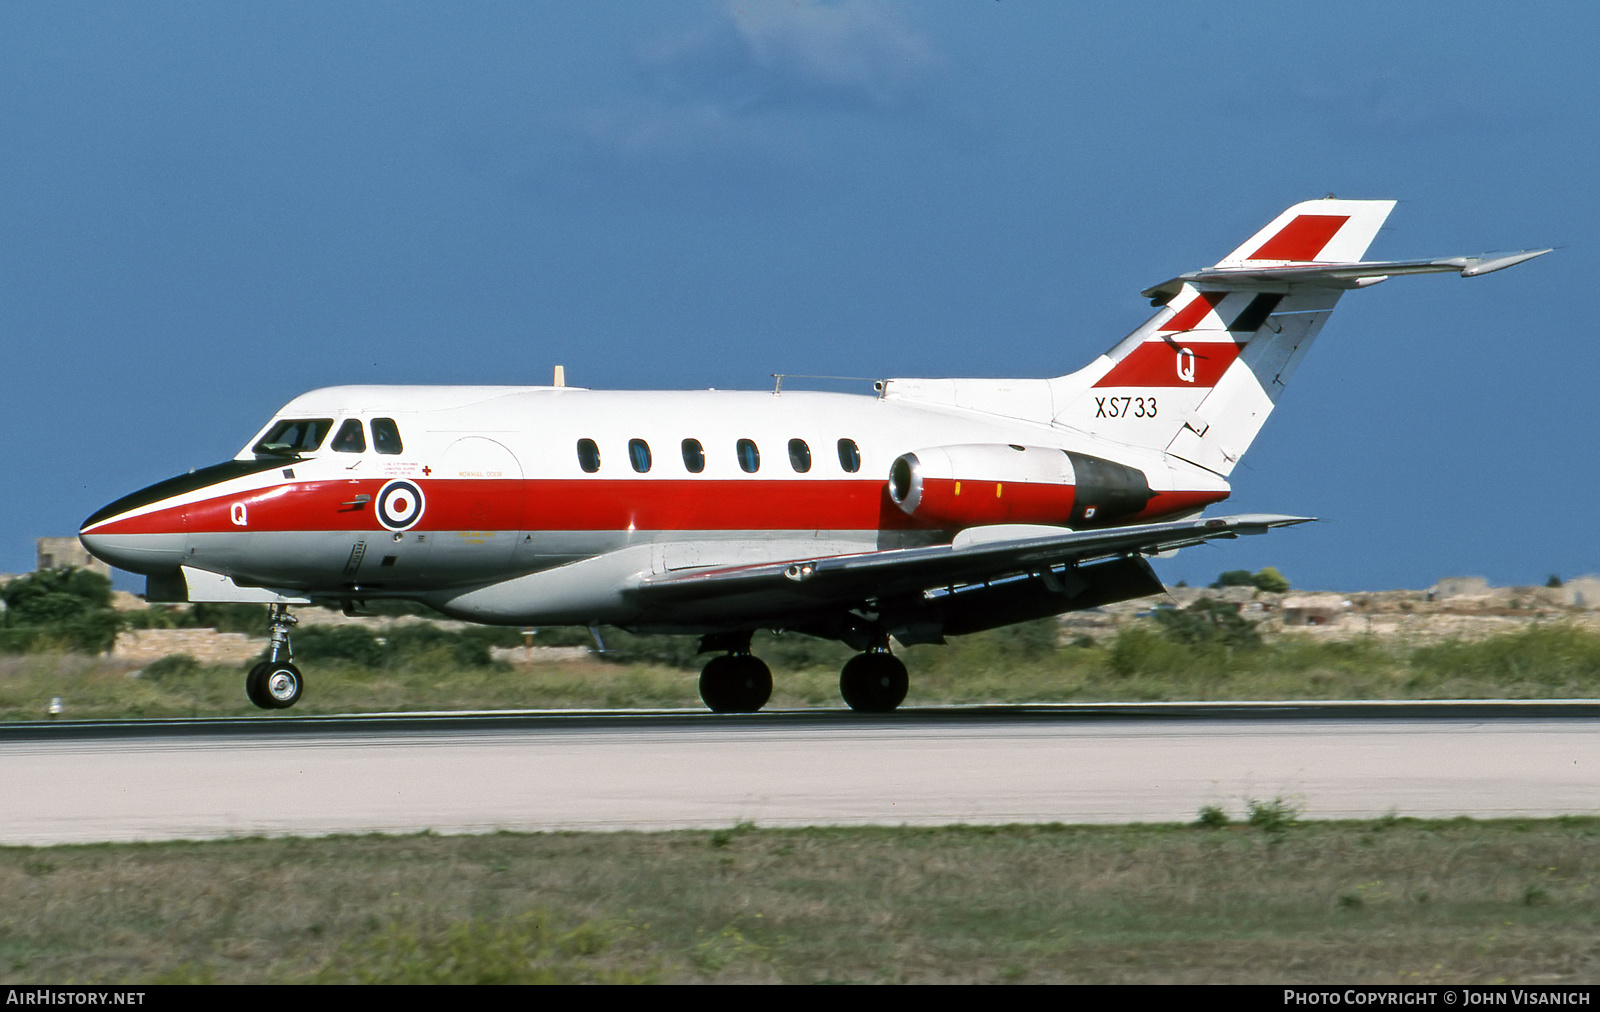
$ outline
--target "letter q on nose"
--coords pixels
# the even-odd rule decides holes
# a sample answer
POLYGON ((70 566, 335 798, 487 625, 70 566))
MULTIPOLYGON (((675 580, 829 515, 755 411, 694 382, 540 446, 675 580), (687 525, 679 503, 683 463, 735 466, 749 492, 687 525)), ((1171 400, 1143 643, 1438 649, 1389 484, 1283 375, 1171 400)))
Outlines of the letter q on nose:
POLYGON ((233 503, 231 509, 231 522, 237 526, 248 526, 246 504, 242 503, 233 503))

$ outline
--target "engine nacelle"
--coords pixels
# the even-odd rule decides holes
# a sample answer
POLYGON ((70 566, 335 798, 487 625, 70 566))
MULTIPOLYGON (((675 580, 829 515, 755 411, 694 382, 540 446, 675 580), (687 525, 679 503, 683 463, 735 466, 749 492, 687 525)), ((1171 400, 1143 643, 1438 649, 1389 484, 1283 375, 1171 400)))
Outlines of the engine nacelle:
POLYGON ((1113 461, 1061 449, 1005 444, 966 444, 926 448, 899 456, 890 467, 889 496, 903 511, 928 526, 952 529, 1000 523, 1028 523, 1062 525, 1078 528, 1105 526, 1141 512, 1153 496, 1144 472, 1113 461))

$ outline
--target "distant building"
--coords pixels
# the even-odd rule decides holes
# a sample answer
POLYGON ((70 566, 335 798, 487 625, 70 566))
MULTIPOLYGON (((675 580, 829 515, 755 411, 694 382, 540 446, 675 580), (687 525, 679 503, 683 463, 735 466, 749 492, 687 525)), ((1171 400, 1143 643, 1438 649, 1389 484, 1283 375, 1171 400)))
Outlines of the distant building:
POLYGON ((105 563, 91 556, 76 537, 47 537, 37 539, 37 570, 43 570, 67 567, 87 569, 110 578, 112 569, 105 563))
POLYGON ((1586 575, 1567 580, 1560 588, 1553 588, 1553 594, 1557 596, 1561 603, 1569 607, 1590 610, 1600 610, 1600 576, 1586 575))
POLYGON ((1324 594, 1290 595, 1281 602, 1284 626, 1313 626, 1336 624, 1350 606, 1341 594, 1324 594))
POLYGON ((1442 577, 1428 592, 1428 600, 1440 600, 1458 597, 1477 597, 1488 596, 1492 591, 1486 578, 1479 576, 1442 577))

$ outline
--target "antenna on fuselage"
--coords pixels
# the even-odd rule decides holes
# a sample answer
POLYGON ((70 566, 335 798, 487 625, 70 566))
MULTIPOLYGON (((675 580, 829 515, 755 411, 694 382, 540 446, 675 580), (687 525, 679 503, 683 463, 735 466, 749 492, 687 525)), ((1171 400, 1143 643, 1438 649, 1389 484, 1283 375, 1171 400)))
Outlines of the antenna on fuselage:
POLYGON ((802 379, 819 379, 824 380, 874 382, 868 377, 823 375, 815 374, 770 374, 775 381, 773 395, 780 395, 784 381, 791 378, 802 379))
POLYGON ((552 386, 559 388, 565 386, 564 366, 558 363, 554 368, 554 372, 552 386))

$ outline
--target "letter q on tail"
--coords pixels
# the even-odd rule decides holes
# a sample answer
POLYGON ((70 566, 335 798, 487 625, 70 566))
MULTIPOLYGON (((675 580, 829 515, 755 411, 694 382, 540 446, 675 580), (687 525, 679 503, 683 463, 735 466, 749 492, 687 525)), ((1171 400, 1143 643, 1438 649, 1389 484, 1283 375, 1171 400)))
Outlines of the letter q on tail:
POLYGON ((1191 348, 1180 347, 1176 354, 1176 368, 1179 379, 1186 383, 1194 383, 1196 379, 1195 356, 1191 348))
POLYGON ((232 524, 243 527, 248 526, 247 509, 246 504, 242 502, 236 502, 231 505, 230 517, 232 524))

